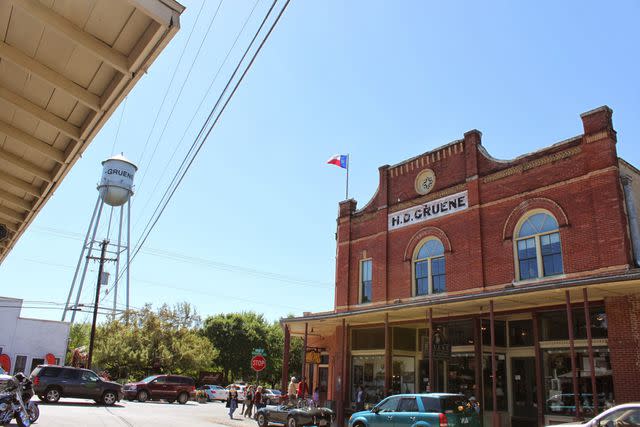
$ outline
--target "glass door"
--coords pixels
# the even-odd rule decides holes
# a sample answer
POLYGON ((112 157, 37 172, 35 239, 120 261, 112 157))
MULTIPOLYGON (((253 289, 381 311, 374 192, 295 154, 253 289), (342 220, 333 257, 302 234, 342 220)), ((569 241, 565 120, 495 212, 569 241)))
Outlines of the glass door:
POLYGON ((537 406, 535 384, 535 358, 531 357, 525 357, 521 358, 511 358, 511 364, 513 408, 512 423, 512 427, 533 427, 537 426, 537 406))

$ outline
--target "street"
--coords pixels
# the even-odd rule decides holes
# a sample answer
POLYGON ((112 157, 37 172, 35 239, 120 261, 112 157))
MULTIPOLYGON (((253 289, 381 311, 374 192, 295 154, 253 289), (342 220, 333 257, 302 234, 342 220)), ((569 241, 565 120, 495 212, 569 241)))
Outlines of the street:
MULTIPOLYGON (((170 404, 160 401, 143 403, 122 401, 111 407, 99 406, 92 401, 80 399, 63 399, 57 404, 39 404, 41 415, 35 426, 75 427, 82 426, 120 427, 124 426, 133 427, 158 426, 217 426, 254 427, 258 424, 252 419, 241 417, 238 409, 232 421, 228 416, 228 410, 223 402, 212 402, 205 404, 190 402, 182 406, 176 403, 170 404)), ((15 421, 9 425, 16 426, 15 421)))

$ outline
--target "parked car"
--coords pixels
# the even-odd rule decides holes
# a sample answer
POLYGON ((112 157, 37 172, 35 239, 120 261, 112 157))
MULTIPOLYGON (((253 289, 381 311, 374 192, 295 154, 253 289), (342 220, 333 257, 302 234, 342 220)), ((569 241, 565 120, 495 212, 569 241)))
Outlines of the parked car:
POLYGON ((177 400, 179 404, 185 404, 189 400, 191 395, 195 390, 195 383, 194 379, 189 377, 176 375, 153 375, 138 382, 125 384, 124 389, 125 399, 130 400, 136 399, 140 402, 144 402, 148 400, 165 400, 170 403, 172 403, 177 400))
POLYGON ((335 414, 330 408, 306 407, 297 407, 292 404, 284 404, 275 406, 267 406, 259 409, 256 413, 255 418, 259 427, 266 427, 271 423, 275 423, 284 424, 288 427, 310 426, 311 425, 322 427, 330 426, 335 418, 335 414))
POLYGON ((93 371, 86 369, 65 366, 47 365, 38 365, 31 373, 30 378, 33 384, 34 392, 40 399, 49 403, 56 403, 61 397, 93 399, 99 404, 112 405, 124 398, 121 384, 102 379, 93 371))
POLYGON ((616 427, 627 426, 631 427, 636 426, 640 426, 640 403, 630 403, 616 406, 605 411, 590 420, 582 422, 575 422, 564 424, 555 425, 553 426, 576 427, 616 427))
POLYGON ((221 386, 217 385, 203 385, 198 388, 198 390, 203 390, 207 395, 207 400, 210 401, 218 400, 222 401, 226 401, 228 394, 228 390, 221 386))
POLYGON ((282 403, 282 394, 280 390, 270 389, 264 389, 263 392, 263 402, 267 405, 277 405, 281 403, 282 403))
POLYGON ((436 393, 428 393, 426 394, 403 394, 390 396, 382 400, 370 410, 357 412, 350 417, 348 427, 366 427, 393 426, 397 427, 418 425, 441 426, 456 426, 481 427, 481 418, 469 401, 462 394, 436 393))

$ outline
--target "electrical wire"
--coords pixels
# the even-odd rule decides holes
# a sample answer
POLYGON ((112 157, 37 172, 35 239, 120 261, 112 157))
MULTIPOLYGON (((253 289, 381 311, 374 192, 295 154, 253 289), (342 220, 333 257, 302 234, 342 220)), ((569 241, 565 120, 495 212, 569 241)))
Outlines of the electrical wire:
POLYGON ((113 143, 111 152, 112 156, 115 155, 115 149, 118 139, 122 122, 127 103, 128 97, 129 96, 125 97, 121 111, 120 117, 118 123, 116 135, 113 143))

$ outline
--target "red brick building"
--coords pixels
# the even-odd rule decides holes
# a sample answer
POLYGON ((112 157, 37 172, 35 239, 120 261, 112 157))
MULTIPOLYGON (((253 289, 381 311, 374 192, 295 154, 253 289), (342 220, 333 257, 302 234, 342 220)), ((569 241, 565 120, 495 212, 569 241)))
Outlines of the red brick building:
POLYGON ((356 387, 364 386, 367 403, 375 403, 388 393, 436 391, 458 392, 479 398, 487 425, 535 426, 580 417, 587 418, 611 405, 640 399, 640 271, 637 267, 640 256, 640 171, 617 156, 611 109, 604 107, 582 114, 583 134, 510 161, 493 159, 481 143, 481 133, 475 129, 464 134, 464 138, 392 166, 380 166, 377 193, 359 210, 354 199, 341 202, 337 224, 335 310, 284 320, 286 343, 283 382, 287 382, 288 337, 292 334, 305 337, 308 355, 304 370, 312 390, 319 386, 321 398, 332 402, 340 414, 353 404, 356 387))

